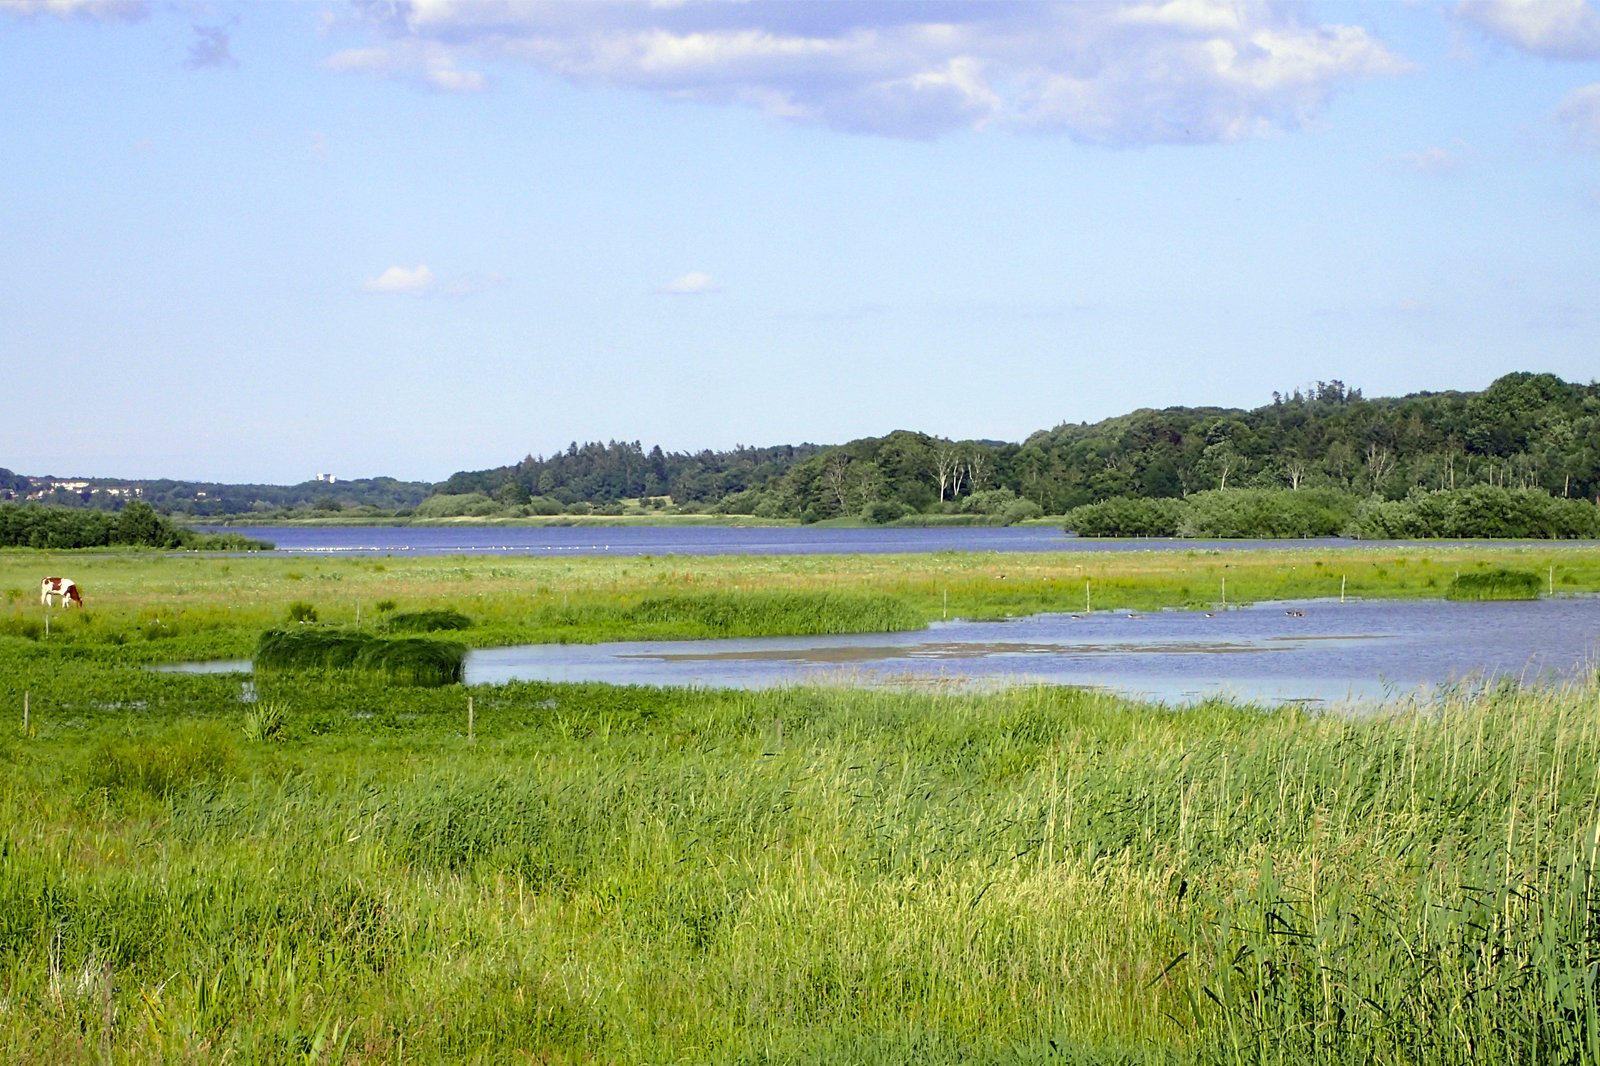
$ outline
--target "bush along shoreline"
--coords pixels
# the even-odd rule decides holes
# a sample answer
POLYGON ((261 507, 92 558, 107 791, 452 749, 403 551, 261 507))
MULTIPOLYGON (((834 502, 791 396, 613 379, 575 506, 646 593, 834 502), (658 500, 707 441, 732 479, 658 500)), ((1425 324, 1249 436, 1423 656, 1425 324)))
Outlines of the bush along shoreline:
POLYGON ((1364 498, 1328 489, 1217 489, 1178 498, 1117 497, 1072 509, 1065 517, 1065 530, 1088 537, 1255 538, 1346 537, 1356 539, 1600 539, 1600 506, 1585 500, 1554 497, 1540 490, 1477 485, 1457 490, 1416 490, 1402 499, 1364 498))

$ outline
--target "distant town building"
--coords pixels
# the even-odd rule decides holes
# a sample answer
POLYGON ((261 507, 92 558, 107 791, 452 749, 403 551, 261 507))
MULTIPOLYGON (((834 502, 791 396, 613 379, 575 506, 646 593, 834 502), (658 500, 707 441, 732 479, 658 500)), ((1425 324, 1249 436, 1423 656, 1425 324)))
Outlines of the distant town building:
POLYGON ((337 479, 335 474, 331 473, 317 473, 314 479, 318 482, 325 482, 329 484, 335 483, 337 479))

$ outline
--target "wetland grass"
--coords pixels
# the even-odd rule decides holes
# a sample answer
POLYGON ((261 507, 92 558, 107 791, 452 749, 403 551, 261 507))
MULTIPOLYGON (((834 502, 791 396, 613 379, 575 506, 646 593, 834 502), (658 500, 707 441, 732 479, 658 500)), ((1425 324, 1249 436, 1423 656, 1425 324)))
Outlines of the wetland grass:
POLYGON ((450 611, 473 619, 471 628, 451 631, 474 648, 520 643, 781 635, 916 628, 944 618, 981 619, 1083 609, 1087 581, 1097 610, 1215 609, 1225 597, 1228 604, 1323 597, 1442 598, 1457 573, 1495 567, 1546 574, 1551 588, 1568 593, 1600 591, 1600 551, 1579 546, 1379 548, 1018 553, 941 553, 913 556, 546 558, 393 557, 381 560, 253 556, 229 558, 144 553, 64 557, 62 553, 0 552, 0 635, 135 662, 247 657, 263 629, 281 627, 292 609, 327 625, 371 629, 388 612, 439 617, 450 611), (89 596, 88 610, 53 613, 48 633, 37 600, 38 574, 69 569, 89 596))
POLYGON ((1499 688, 1433 706, 1346 717, 1209 704, 1178 711, 1058 688, 982 695, 801 688, 749 693, 520 683, 478 690, 478 743, 465 743, 459 690, 398 688, 360 676, 264 676, 258 704, 239 704, 236 684, 194 676, 140 679, 146 711, 59 705, 62 690, 43 689, 38 736, 0 741, 0 1042, 26 1063, 108 1055, 126 1063, 304 1058, 349 1062, 741 1062, 1534 1063, 1595 1061, 1600 895, 1595 882, 1600 691, 1499 688), (275 738, 266 745, 247 716, 260 703, 273 707, 275 738), (134 765, 169 766, 146 781, 134 765))
POLYGON ((412 633, 465 630, 472 627, 473 620, 459 611, 449 609, 438 609, 395 613, 388 615, 382 623, 382 628, 391 632, 407 632, 412 633))
POLYGON ((262 674, 297 671, 345 671, 372 674, 393 684, 425 686, 455 685, 463 679, 466 650, 465 645, 424 637, 378 637, 360 631, 315 627, 268 630, 258 640, 253 659, 254 670, 262 674))
MULTIPOLYGON (((1207 603, 1225 578, 1229 602, 1321 594, 1440 596, 1454 571, 1486 565, 1532 570, 1571 592, 1600 589, 1600 554, 1580 549, 1423 550, 1172 554, 1108 560, 1074 556, 693 560, 290 560, 93 557, 73 561, 92 606, 55 617, 49 636, 0 625, 0 1046, 15 1063, 326 1062, 961 1063, 1579 1063, 1600 1061, 1596 974, 1600 961, 1600 689, 1493 688, 1351 717, 1210 703, 1178 710, 1051 687, 980 694, 797 688, 757 692, 520 683, 474 689, 475 743, 466 740, 463 689, 401 686, 359 670, 267 670, 255 678, 154 673, 136 664, 205 650, 240 656, 297 601, 348 628, 361 602, 469 612, 473 644, 793 624, 842 587, 852 602, 827 608, 858 626, 938 617, 943 593, 962 617, 1078 607, 1089 579, 1099 608, 1207 603)), ((37 556, 0 555, 0 620, 36 618, 37 556)))
POLYGON ((1454 578, 1444 594, 1446 599, 1464 601, 1524 600, 1538 599, 1544 582, 1536 573, 1498 567, 1487 571, 1463 573, 1454 578))

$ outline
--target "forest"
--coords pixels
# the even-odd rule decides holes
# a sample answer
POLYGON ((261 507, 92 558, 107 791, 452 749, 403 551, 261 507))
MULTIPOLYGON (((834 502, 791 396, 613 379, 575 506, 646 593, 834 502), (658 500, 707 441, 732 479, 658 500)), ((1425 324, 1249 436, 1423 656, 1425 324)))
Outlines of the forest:
POLYGON ((809 444, 687 453, 646 452, 638 442, 574 443, 561 453, 494 469, 457 473, 441 485, 430 505, 441 513, 470 503, 542 513, 602 508, 635 499, 658 505, 808 521, 854 517, 876 522, 967 515, 1019 520, 1117 499, 1181 500, 1207 491, 1237 489, 1328 490, 1350 498, 1400 501, 1417 491, 1457 492, 1477 485, 1589 501, 1600 495, 1600 385, 1568 383, 1551 374, 1519 372, 1503 376, 1482 392, 1444 392, 1372 399, 1336 380, 1272 395, 1272 403, 1252 410, 1199 407, 1144 409, 1095 423, 1066 424, 1034 433, 1023 442, 953 441, 905 430, 830 447, 809 444))
POLYGON ((846 520, 874 523, 1007 523, 1058 515, 1075 516, 1068 526, 1118 535, 1211 529, 1265 498, 1232 493, 1294 493, 1292 536, 1328 527, 1383 537, 1398 529, 1428 530, 1414 535, 1452 535, 1463 507, 1509 509, 1522 517, 1497 525, 1524 535, 1587 535, 1594 515, 1539 502, 1600 499, 1600 384, 1572 384, 1550 373, 1517 372, 1503 376, 1480 392, 1423 392, 1397 398, 1368 398, 1337 379, 1272 394, 1270 403, 1251 410, 1211 407, 1144 409, 1093 423, 1065 423, 1015 442, 947 439, 905 429, 832 446, 813 443, 676 452, 631 441, 574 442, 562 451, 491 469, 457 472, 437 486, 382 477, 276 486, 159 481, 66 483, 0 471, 0 498, 115 511, 134 497, 167 514, 204 518, 239 514, 260 519, 330 516, 494 517, 710 513, 802 522, 846 520))

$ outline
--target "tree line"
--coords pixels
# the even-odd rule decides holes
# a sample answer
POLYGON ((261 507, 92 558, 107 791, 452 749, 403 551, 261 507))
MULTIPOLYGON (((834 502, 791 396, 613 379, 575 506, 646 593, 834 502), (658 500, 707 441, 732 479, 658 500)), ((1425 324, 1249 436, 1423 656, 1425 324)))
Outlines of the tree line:
POLYGON ((161 549, 230 550, 256 550, 272 546, 234 534, 203 534, 180 528, 145 502, 135 500, 116 512, 42 504, 0 503, 0 546, 56 550, 109 547, 145 547, 161 549))
MULTIPOLYGON (((1401 503, 1421 493, 1452 493, 1480 486, 1571 500, 1600 498, 1600 385, 1568 383, 1552 374, 1519 372, 1503 376, 1481 392, 1424 392, 1398 398, 1371 398, 1335 379, 1272 395, 1272 403, 1250 410, 1210 407, 1144 409, 1093 423, 1069 423, 1034 433, 1021 443, 947 439, 905 429, 830 447, 811 443, 671 453, 636 441, 574 442, 563 451, 485 470, 457 472, 438 486, 380 478, 290 486, 232 485, 163 480, 125 483, 115 495, 105 486, 47 491, 45 502, 115 511, 135 496, 165 513, 194 516, 249 515, 266 518, 329 513, 405 515, 615 513, 628 509, 713 512, 806 521, 857 517, 872 522, 1009 522, 1106 503, 1137 526, 1139 510, 1112 501, 1164 501, 1153 514, 1173 514, 1173 502, 1236 490, 1334 493, 1349 500, 1401 503)), ((23 498, 51 482, 0 471, 0 498, 23 498)), ((1392 509, 1371 511, 1370 523, 1399 522, 1392 509)), ((1437 509, 1413 503, 1425 517, 1406 520, 1437 524, 1437 509)), ((1301 497, 1291 511, 1315 510, 1311 497, 1301 497)), ((1339 507, 1346 523, 1354 518, 1354 502, 1339 507)))
POLYGON ((0 467, 0 500, 113 512, 133 501, 145 502, 163 513, 201 518, 232 515, 287 516, 294 512, 321 514, 353 510, 388 513, 411 510, 435 490, 430 482, 403 482, 389 477, 335 481, 309 481, 294 485, 237 484, 169 479, 137 479, 29 477, 0 467))
POLYGON ((1475 486, 1532 491, 1564 499, 1595 499, 1600 493, 1600 385, 1568 383, 1549 373, 1512 373, 1480 392, 1437 392, 1371 400, 1336 379, 1274 395, 1270 404, 1252 410, 1200 407, 1145 409, 1095 423, 1063 424, 1017 443, 978 440, 954 441, 906 430, 825 448, 814 444, 672 454, 634 442, 574 443, 564 452, 494 469, 457 473, 439 487, 440 496, 485 498, 494 505, 551 513, 636 498, 737 514, 812 520, 859 516, 874 521, 914 520, 919 516, 981 516, 1002 521, 1054 513, 1117 499, 1182 500, 1203 492, 1236 489, 1325 490, 1360 499, 1399 501, 1416 491, 1457 491, 1475 486))

